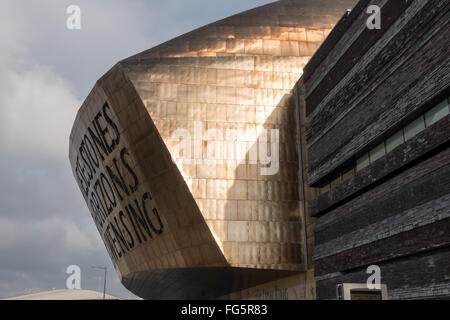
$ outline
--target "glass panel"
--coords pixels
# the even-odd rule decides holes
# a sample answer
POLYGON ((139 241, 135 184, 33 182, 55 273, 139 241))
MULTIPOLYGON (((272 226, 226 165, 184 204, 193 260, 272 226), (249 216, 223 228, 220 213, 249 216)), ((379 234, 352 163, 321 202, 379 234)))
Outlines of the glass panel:
POLYGON ((447 99, 443 100, 443 101, 433 108, 425 113, 425 118, 427 127, 435 123, 449 114, 449 110, 448 106, 447 99))
POLYGON ((425 128, 424 118, 423 115, 412 122, 404 128, 404 131, 405 141, 412 138, 413 137, 417 134, 425 129, 425 128))
POLYGON ((331 182, 331 188, 332 188, 337 185, 341 183, 341 176, 340 176, 336 178, 331 182))
POLYGON ((344 181, 349 178, 355 174, 355 167, 352 168, 343 173, 342 180, 344 181))
POLYGON ((320 189, 320 194, 323 194, 330 190, 330 184, 328 184, 326 185, 320 189))
POLYGON ((364 155, 357 160, 357 164, 356 171, 358 171, 364 168, 370 164, 369 158, 369 154, 368 153, 364 155))
POLYGON ((384 142, 383 142, 370 151, 370 159, 371 163, 372 163, 382 157, 386 154, 386 150, 385 147, 384 142))
POLYGON ((389 152, 391 151, 404 142, 403 130, 400 130, 386 140, 386 151, 389 152))

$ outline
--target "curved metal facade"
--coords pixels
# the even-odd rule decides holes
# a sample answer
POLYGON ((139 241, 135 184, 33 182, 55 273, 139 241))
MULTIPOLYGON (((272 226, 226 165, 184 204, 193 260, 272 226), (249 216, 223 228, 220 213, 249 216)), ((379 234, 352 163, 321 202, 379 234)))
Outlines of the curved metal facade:
POLYGON ((206 26, 119 62, 98 81, 78 112, 71 134, 69 156, 74 174, 123 284, 134 293, 145 298, 212 298, 300 272, 305 271, 300 220, 301 209, 299 197, 296 110, 291 89, 302 74, 303 67, 347 8, 351 8, 356 1, 278 1, 277 2, 238 14, 206 26))

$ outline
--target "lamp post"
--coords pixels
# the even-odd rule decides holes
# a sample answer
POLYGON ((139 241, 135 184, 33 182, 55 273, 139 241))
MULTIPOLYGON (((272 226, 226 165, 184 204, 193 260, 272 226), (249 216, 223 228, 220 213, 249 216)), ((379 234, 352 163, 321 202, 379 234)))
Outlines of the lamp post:
POLYGON ((104 270, 104 281, 103 296, 103 300, 105 300, 106 283, 107 268, 106 266, 102 267, 94 266, 90 266, 95 269, 99 269, 104 270))

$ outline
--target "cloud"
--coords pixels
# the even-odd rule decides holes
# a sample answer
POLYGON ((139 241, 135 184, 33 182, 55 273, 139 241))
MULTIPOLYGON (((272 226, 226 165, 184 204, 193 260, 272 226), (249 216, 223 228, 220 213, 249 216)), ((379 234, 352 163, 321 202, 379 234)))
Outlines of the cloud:
POLYGON ((108 265, 108 293, 124 297, 135 297, 121 285, 72 174, 68 159, 68 138, 77 110, 97 79, 118 61, 203 25, 247 9, 271 2, 265 0, 231 1, 207 0, 128 1, 118 0, 99 1, 87 0, 30 0, 26 1, 2 0, 0 6, 0 226, 0 298, 55 288, 64 288, 67 275, 65 271, 69 264, 78 264, 82 271, 82 288, 98 290, 99 271, 92 269, 91 265, 108 265), (82 14, 82 29, 77 31, 66 29, 66 8, 71 4, 79 4, 82 14))
POLYGON ((0 188, 2 192, 0 200, 0 267, 0 298, 25 294, 29 288, 37 288, 41 291, 56 288, 65 288, 66 275, 64 270, 71 264, 79 265, 82 270, 82 287, 97 290, 97 277, 103 275, 92 269, 91 265, 108 265, 108 292, 123 297, 133 297, 120 283, 97 231, 76 184, 73 180, 68 163, 42 161, 11 157, 1 157, 0 162, 0 188))
POLYGON ((66 270, 67 266, 74 264, 79 265, 81 269, 82 288, 97 290, 98 278, 103 276, 90 267, 93 265, 103 265, 107 263, 109 271, 108 284, 108 292, 112 292, 120 296, 132 296, 123 288, 114 274, 112 265, 105 259, 103 246, 92 226, 87 226, 83 229, 68 220, 57 218, 49 218, 39 221, 34 220, 14 221, 7 219, 0 219, 0 255, 8 259, 2 259, 0 270, 0 298, 26 294, 30 288, 38 289, 39 291, 64 288, 67 277, 66 270))
MULTIPOLYGON (((103 245, 94 232, 88 234, 81 230, 79 226, 64 219, 56 217, 52 217, 44 219, 12 220, 10 219, 0 218, 0 251, 9 251, 14 246, 22 250, 26 250, 31 253, 42 254, 43 248, 52 248, 46 255, 46 262, 56 261, 65 257, 59 254, 65 252, 70 252, 75 255, 84 254, 96 254, 103 249, 103 245), (39 239, 35 239, 35 235, 39 235, 39 239), (57 243, 54 239, 58 239, 57 243)), ((14 267, 17 265, 10 265, 11 261, 2 261, 2 268, 14 267)))
POLYGON ((74 95, 68 85, 55 73, 45 66, 33 65, 30 69, 20 72, 11 70, 3 75, 6 79, 7 85, 0 89, 0 128, 0 142, 3 152, 12 155, 36 158, 65 158, 69 139, 70 128, 76 113, 77 107, 82 103, 74 95))

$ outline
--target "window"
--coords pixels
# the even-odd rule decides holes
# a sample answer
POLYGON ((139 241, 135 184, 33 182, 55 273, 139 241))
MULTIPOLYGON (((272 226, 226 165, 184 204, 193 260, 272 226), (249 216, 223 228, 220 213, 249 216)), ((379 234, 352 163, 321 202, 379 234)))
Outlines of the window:
POLYGON ((405 141, 410 139, 420 132, 424 130, 425 128, 424 116, 422 114, 421 116, 409 124, 404 128, 404 131, 405 141))
POLYGON ((352 168, 347 167, 342 169, 340 173, 340 178, 329 181, 321 190, 321 194, 327 191, 331 188, 352 176, 356 172, 361 170, 393 150, 425 129, 435 123, 444 118, 450 114, 450 101, 448 97, 437 105, 398 131, 368 152, 361 156, 356 162, 356 168, 353 164, 352 168))
POLYGON ((337 185, 341 183, 339 182, 343 181, 341 180, 341 176, 340 176, 336 178, 330 183, 331 187, 332 188, 337 185))
POLYGON ((351 167, 353 168, 347 169, 347 170, 343 172, 342 177, 342 179, 343 181, 349 178, 355 174, 355 167, 351 167))
POLYGON ((364 168, 370 164, 369 155, 367 152, 366 154, 365 154, 357 160, 356 171, 358 171, 364 168))
POLYGON ((436 106, 427 112, 425 113, 425 117, 426 125, 427 127, 435 123, 449 114, 449 107, 447 99, 445 99, 440 103, 436 106))
POLYGON ((386 140, 386 152, 388 153, 403 143, 404 143, 405 139, 404 141, 403 129, 400 130, 386 140))
POLYGON ((384 156, 386 153, 385 143, 383 142, 370 151, 370 162, 372 163, 384 156))
POLYGON ((323 194, 329 191, 330 189, 330 184, 327 184, 320 189, 320 194, 323 194))

